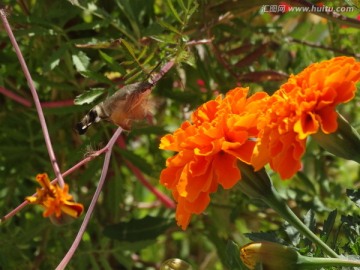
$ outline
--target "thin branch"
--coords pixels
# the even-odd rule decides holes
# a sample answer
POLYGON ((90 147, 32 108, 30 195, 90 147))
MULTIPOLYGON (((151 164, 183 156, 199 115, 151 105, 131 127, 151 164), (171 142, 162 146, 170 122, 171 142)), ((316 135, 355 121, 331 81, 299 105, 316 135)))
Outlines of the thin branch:
POLYGON ((26 107, 31 107, 32 105, 32 103, 28 100, 18 95, 7 89, 3 87, 0 87, 0 93, 1 93, 5 96, 25 106, 26 107))
POLYGON ((162 193, 157 189, 149 183, 149 182, 144 176, 139 169, 130 162, 127 160, 126 159, 125 163, 143 185, 151 192, 168 208, 174 209, 176 206, 173 200, 172 200, 167 196, 162 193))
POLYGON ((164 65, 159 72, 160 73, 155 74, 151 79, 152 80, 152 84, 155 85, 169 70, 174 66, 175 62, 174 58, 173 60, 171 60, 164 65))
POLYGON ((352 53, 348 51, 334 48, 330 47, 315 43, 309 42, 304 40, 300 40, 295 38, 289 37, 286 38, 287 41, 296 43, 304 45, 311 47, 317 48, 325 50, 330 51, 344 55, 352 56, 358 58, 360 58, 360 54, 354 53, 352 53))
POLYGON ((87 212, 84 218, 83 222, 75 239, 72 245, 67 253, 63 259, 57 267, 56 270, 60 270, 64 269, 74 254, 80 242, 88 224, 101 191, 106 178, 113 146, 121 133, 123 129, 118 128, 106 146, 107 150, 105 157, 102 171, 100 179, 96 190, 87 212))
MULTIPOLYGON (((107 151, 108 151, 108 146, 105 146, 105 147, 99 150, 92 153, 92 154, 81 161, 68 170, 63 173, 62 176, 65 177, 72 173, 84 165, 92 160, 96 157, 107 151)), ((29 204, 28 201, 25 201, 22 203, 6 215, 4 216, 0 219, 0 223, 4 222, 12 217, 20 211, 27 205, 29 204)), ((56 177, 55 179, 51 181, 51 184, 55 184, 58 180, 56 177)), ((32 196, 36 196, 36 193, 32 195, 32 196)))
POLYGON ((19 47, 12 31, 6 16, 6 13, 4 9, 0 9, 0 15, 5 29, 15 50, 17 56, 21 65, 23 71, 26 78, 34 100, 35 106, 37 110, 44 137, 45 141, 52 165, 55 174, 58 180, 60 187, 64 187, 64 181, 61 175, 59 167, 52 147, 51 141, 43 112, 41 106, 37 93, 34 83, 31 76, 19 47))
MULTIPOLYGON (((0 93, 9 98, 26 107, 32 107, 33 103, 21 96, 5 88, 0 86, 0 93)), ((44 108, 55 108, 68 106, 72 106, 74 105, 74 101, 72 99, 70 100, 51 101, 47 102, 41 102, 41 107, 44 108)))
POLYGON ((63 107, 72 106, 74 105, 74 101, 72 99, 70 100, 61 100, 57 101, 41 102, 42 109, 43 108, 56 108, 63 107))

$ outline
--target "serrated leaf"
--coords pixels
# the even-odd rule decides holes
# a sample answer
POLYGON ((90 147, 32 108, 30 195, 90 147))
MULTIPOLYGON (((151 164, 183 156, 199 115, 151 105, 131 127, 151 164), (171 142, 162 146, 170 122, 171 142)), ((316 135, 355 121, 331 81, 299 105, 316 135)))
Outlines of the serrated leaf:
POLYGON ((84 52, 80 51, 79 50, 78 54, 73 54, 72 56, 72 60, 75 67, 78 72, 82 72, 86 71, 89 64, 90 63, 90 59, 88 58, 84 52))
POLYGON ((274 242, 282 244, 284 243, 277 235, 275 231, 267 231, 269 232, 264 232, 254 233, 256 232, 248 233, 243 234, 251 240, 251 241, 258 242, 265 241, 274 242))
POLYGON ((104 235, 110 238, 115 240, 133 243, 137 242, 141 242, 149 240, 154 240, 160 235, 167 229, 172 225, 172 221, 168 219, 157 217, 147 216, 141 219, 133 219, 128 222, 123 222, 111 225, 105 227, 104 231, 104 235))
POLYGON ((83 93, 77 96, 74 100, 74 104, 78 105, 89 104, 91 103, 101 95, 104 93, 104 88, 93 88, 93 89, 86 91, 83 93))
POLYGON ((283 230, 285 231, 288 237, 288 238, 293 246, 297 246, 300 242, 301 238, 301 236, 298 230, 298 229, 287 223, 284 226, 283 230))
POLYGON ((328 217, 324 223, 322 235, 326 235, 328 237, 330 234, 334 226, 337 214, 337 210, 336 209, 331 212, 330 213, 328 217))
POLYGON ((352 216, 350 215, 344 216, 345 215, 341 216, 341 221, 343 224, 344 228, 343 230, 345 234, 346 234, 350 241, 350 242, 354 243, 359 236, 360 234, 360 216, 358 215, 352 216))
POLYGON ((306 214, 304 218, 304 224, 312 231, 314 231, 316 226, 316 222, 315 215, 314 211, 311 208, 306 214))
POLYGON ((346 192, 347 195, 351 200, 352 201, 358 206, 356 207, 360 207, 360 189, 357 190, 347 189, 346 192))

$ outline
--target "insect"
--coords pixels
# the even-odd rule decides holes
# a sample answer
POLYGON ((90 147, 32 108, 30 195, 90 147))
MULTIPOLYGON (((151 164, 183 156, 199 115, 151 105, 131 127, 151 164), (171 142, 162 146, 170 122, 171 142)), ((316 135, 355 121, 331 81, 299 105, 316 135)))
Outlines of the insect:
POLYGON ((79 134, 84 134, 87 130, 89 126, 96 122, 103 120, 108 121, 123 128, 125 130, 130 130, 132 122, 135 120, 140 120, 144 118, 148 115, 150 106, 148 98, 154 85, 158 82, 167 71, 174 65, 174 61, 171 61, 165 64, 158 74, 152 78, 151 82, 139 82, 127 85, 126 85, 102 102, 93 107, 82 119, 75 127, 79 134))
POLYGON ((105 120, 121 127, 125 130, 129 130, 131 127, 132 120, 139 120, 145 118, 148 113, 149 108, 148 103, 148 97, 154 84, 147 82, 139 82, 124 86, 112 95, 92 108, 75 127, 79 134, 84 134, 90 125, 101 120, 105 120))

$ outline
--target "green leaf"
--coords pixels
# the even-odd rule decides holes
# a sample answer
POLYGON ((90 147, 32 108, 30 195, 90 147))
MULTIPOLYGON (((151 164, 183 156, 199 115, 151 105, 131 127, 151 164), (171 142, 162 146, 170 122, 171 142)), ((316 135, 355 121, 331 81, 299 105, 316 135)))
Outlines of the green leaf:
POLYGON ((358 206, 356 207, 360 207, 360 189, 356 190, 348 189, 346 191, 347 196, 358 206))
POLYGON ((59 65, 60 61, 62 58, 65 52, 68 48, 68 47, 69 46, 65 45, 60 48, 56 50, 44 64, 43 67, 43 71, 46 72, 52 70, 59 65))
POLYGON ((154 240, 172 225, 173 221, 164 218, 158 217, 147 216, 141 219, 132 219, 128 222, 121 222, 116 224, 110 225, 105 227, 104 231, 104 235, 108 237, 119 241, 130 242, 142 242, 148 240, 154 240))
POLYGON ((89 104, 91 103, 104 93, 105 89, 103 88, 93 88, 90 90, 86 91, 83 93, 77 96, 74 100, 74 104, 78 105, 89 104))
POLYGON ((113 57, 101 51, 99 51, 99 53, 101 57, 105 62, 109 64, 109 65, 113 71, 116 71, 120 73, 121 74, 125 74, 126 72, 126 70, 120 65, 115 61, 113 57))
POLYGON ((282 244, 285 242, 279 238, 278 237, 275 231, 270 231, 268 232, 262 232, 256 233, 258 232, 247 233, 243 234, 247 237, 252 241, 256 242, 259 241, 259 242, 264 241, 274 242, 282 244))
POLYGON ((126 41, 127 40, 122 40, 122 45, 124 45, 124 46, 133 58, 135 60, 137 60, 137 58, 135 54, 134 49, 131 45, 131 44, 126 41))
POLYGON ((114 61, 113 57, 112 57, 105 53, 101 51, 99 51, 100 55, 107 63, 112 64, 114 63, 114 61))
POLYGON ((336 209, 331 212, 330 213, 328 217, 324 223, 322 234, 323 235, 327 236, 326 237, 325 241, 326 241, 334 227, 337 214, 337 210, 336 209))
POLYGON ((75 67, 78 72, 82 72, 86 71, 89 65, 90 61, 90 60, 86 55, 84 52, 80 51, 79 50, 78 54, 73 54, 72 56, 72 60, 75 67))
POLYGON ((168 5, 172 13, 177 20, 182 24, 183 24, 183 23, 179 15, 174 7, 172 3, 172 0, 167 0, 168 5))
POLYGON ((180 31, 171 25, 164 21, 158 21, 159 24, 163 27, 181 36, 183 34, 180 32, 178 32, 180 31))
POLYGON ((98 82, 100 82, 108 84, 113 84, 113 82, 105 76, 102 74, 97 72, 87 71, 82 71, 81 74, 82 75, 87 78, 90 78, 98 82))
POLYGON ((186 10, 187 8, 184 4, 183 0, 177 0, 177 1, 183 10, 186 10))
POLYGON ((226 248, 227 262, 229 269, 236 270, 241 269, 239 270, 246 269, 243 265, 240 258, 240 254, 238 245, 236 243, 232 241, 228 241, 226 248))

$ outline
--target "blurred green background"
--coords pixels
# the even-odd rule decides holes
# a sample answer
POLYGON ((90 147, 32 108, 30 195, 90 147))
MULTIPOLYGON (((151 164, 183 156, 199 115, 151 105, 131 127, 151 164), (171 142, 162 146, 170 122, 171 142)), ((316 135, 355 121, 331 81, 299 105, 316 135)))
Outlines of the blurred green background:
MULTIPOLYGON (((107 123, 100 123, 90 127, 86 135, 78 136, 73 127, 92 106, 122 85, 147 79, 154 68, 176 58, 176 66, 162 78, 153 90, 154 107, 150 121, 137 122, 132 131, 122 135, 126 148, 114 147, 107 180, 83 239, 67 269, 158 269, 160 263, 169 258, 181 258, 197 269, 244 269, 237 256, 237 245, 241 246, 252 240, 270 240, 297 247, 301 253, 321 256, 321 252, 269 209, 258 202, 251 201, 237 190, 218 190, 206 212, 193 218, 188 229, 184 232, 174 223, 174 209, 166 209, 138 180, 126 163, 130 162, 138 168, 153 186, 171 196, 158 182, 160 172, 164 168, 166 158, 173 154, 158 149, 160 137, 176 129, 197 106, 237 86, 250 86, 251 92, 265 91, 271 94, 293 73, 298 73, 310 64, 340 55, 360 57, 360 12, 353 1, 325 1, 328 7, 353 7, 353 11, 340 13, 346 17, 335 18, 328 15, 299 12, 269 12, 270 5, 280 6, 286 3, 279 1, 152 0, 48 1, 42 0, 4 1, 1 5, 7 9, 8 18, 37 88, 42 103, 51 138, 61 170, 67 170, 93 151, 104 147, 116 127, 107 123)), ((291 180, 281 181, 276 174, 270 173, 276 186, 294 211, 317 233, 341 254, 360 255, 360 215, 358 194, 348 199, 346 189, 359 189, 359 168, 357 164, 334 157, 309 140, 302 170, 291 180)), ((0 24, 0 86, 31 102, 31 107, 18 103, 2 92, 0 96, 0 203, 1 215, 5 215, 18 205, 38 187, 34 179, 36 174, 45 172, 54 177, 35 108, 23 72, 3 26, 0 24)), ((0 269, 54 269, 68 250, 80 226, 82 218, 67 226, 58 227, 42 217, 42 207, 27 206, 15 216, 0 226, 0 269)), ((65 179, 73 195, 87 209, 99 179, 103 160, 101 155, 65 179)), ((337 109, 359 130, 360 116, 359 97, 337 109)), ((321 1, 311 1, 318 6, 321 1)))

